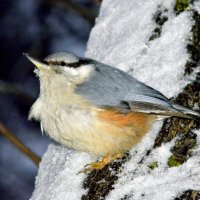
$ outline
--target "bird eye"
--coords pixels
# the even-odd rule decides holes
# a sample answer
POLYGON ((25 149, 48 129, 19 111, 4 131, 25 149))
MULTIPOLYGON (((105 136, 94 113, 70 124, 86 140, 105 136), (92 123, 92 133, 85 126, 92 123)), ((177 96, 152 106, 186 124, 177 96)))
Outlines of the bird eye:
POLYGON ((63 60, 60 64, 62 66, 66 66, 66 64, 63 60))

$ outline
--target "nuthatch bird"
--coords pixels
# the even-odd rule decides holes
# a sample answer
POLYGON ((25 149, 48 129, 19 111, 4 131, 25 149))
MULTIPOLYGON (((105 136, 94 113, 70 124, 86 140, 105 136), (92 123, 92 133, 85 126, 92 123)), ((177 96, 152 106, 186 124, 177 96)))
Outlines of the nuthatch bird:
POLYGON ((42 129, 52 138, 56 141, 70 148, 91 153, 100 156, 104 156, 101 161, 92 163, 85 168, 84 173, 93 169, 100 169, 113 160, 122 156, 124 152, 129 151, 134 145, 138 143, 149 130, 153 122, 156 120, 173 116, 185 118, 192 118, 189 114, 196 116, 200 116, 200 114, 171 102, 161 93, 139 81, 130 75, 118 69, 92 59, 80 58, 70 53, 65 52, 61 52, 47 56, 42 63, 26 54, 27 58, 37 67, 36 73, 40 81, 40 95, 30 110, 29 119, 34 118, 40 122, 42 129))

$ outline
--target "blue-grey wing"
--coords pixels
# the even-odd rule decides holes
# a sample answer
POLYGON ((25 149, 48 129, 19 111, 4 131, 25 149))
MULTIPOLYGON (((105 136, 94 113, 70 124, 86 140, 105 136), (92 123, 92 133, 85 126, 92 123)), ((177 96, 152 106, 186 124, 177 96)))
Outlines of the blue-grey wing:
POLYGON ((150 113, 156 113, 161 115, 174 116, 182 116, 183 118, 183 113, 178 111, 167 98, 158 91, 150 87, 139 81, 130 75, 118 69, 104 64, 96 61, 92 61, 91 64, 94 69, 90 77, 87 81, 80 85, 76 87, 76 92, 81 95, 89 101, 94 105, 99 107, 103 107, 118 108, 127 111, 150 113))

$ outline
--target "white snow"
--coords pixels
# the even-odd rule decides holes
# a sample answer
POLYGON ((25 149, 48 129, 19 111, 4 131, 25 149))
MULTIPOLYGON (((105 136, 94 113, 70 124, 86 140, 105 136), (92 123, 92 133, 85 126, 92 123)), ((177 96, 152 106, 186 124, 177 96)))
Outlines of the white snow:
MULTIPOLYGON (((162 145, 162 146, 156 149, 140 164, 133 158, 125 165, 125 168, 120 176, 120 178, 115 186, 115 189, 111 192, 107 198, 107 200, 113 200, 122 198, 126 195, 130 196, 129 200, 130 199, 138 200, 141 199, 167 200, 174 199, 177 195, 181 195, 185 190, 191 189, 199 191, 200 187, 200 131, 195 131, 198 136, 197 141, 197 147, 193 152, 193 156, 187 160, 184 164, 179 167, 168 168, 167 161, 170 155, 170 147, 174 145, 172 145, 173 141, 169 144, 162 145), (158 167, 153 170, 148 169, 149 164, 158 160, 158 167)), ((141 143, 139 146, 143 145, 141 143)))
MULTIPOLYGON (((184 12, 176 16, 173 10, 175 1, 173 0, 104 0, 101 7, 100 14, 92 31, 89 40, 86 56, 119 68, 130 73, 133 76, 160 91, 168 97, 173 97, 180 93, 185 86, 195 78, 195 73, 189 76, 184 76, 184 66, 189 57, 186 47, 189 39, 192 36, 190 32, 193 22, 189 12, 184 12), (165 14, 168 18, 162 29, 161 37, 151 41, 149 39, 153 31, 157 26, 155 22, 152 18, 158 10, 163 10, 165 9, 169 10, 165 14)), ((170 149, 173 145, 175 140, 163 145, 159 148, 153 149, 149 156, 145 157, 147 151, 152 148, 156 136, 160 129, 162 122, 156 122, 149 133, 144 138, 140 144, 133 148, 131 152, 132 156, 131 160, 124 165, 124 169, 113 191, 108 195, 107 199, 111 200, 123 198, 126 195, 130 195, 130 199, 156 199, 169 200, 179 195, 184 191, 189 189, 200 190, 200 131, 195 131, 198 135, 198 143, 196 148, 193 152, 193 156, 185 163, 179 167, 168 168, 167 161, 171 154, 170 149), (158 167, 152 170, 147 166, 153 162, 158 162, 158 167), (143 157, 142 164, 140 162, 143 157)), ((82 187, 82 182, 85 176, 76 173, 83 168, 84 164, 91 162, 91 158, 89 155, 64 148, 60 146, 51 145, 44 157, 41 164, 36 182, 36 187, 31 200, 54 199, 81 199, 82 194, 86 192, 82 187)))
POLYGON ((47 152, 43 157, 42 162, 40 165, 38 176, 36 179, 36 188, 32 196, 31 200, 62 200, 66 200, 70 199, 71 200, 80 199, 85 192, 82 188, 82 182, 86 175, 82 173, 78 174, 84 167, 89 162, 91 162, 91 159, 89 155, 85 153, 82 153, 71 150, 59 145, 51 144, 48 148, 47 152))
POLYGON ((200 12, 200 1, 196 1, 195 0, 194 5, 192 8, 198 10, 196 11, 200 12))

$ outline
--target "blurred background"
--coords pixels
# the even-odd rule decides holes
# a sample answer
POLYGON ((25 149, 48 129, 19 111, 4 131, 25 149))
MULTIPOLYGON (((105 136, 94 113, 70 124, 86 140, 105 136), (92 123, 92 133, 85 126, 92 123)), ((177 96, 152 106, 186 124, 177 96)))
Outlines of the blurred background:
POLYGON ((34 188, 35 177, 37 174, 39 161, 51 141, 47 136, 42 136, 40 129, 39 123, 27 120, 28 113, 31 106, 38 96, 39 92, 39 83, 33 72, 34 66, 23 56, 23 52, 27 52, 32 56, 41 59, 51 53, 59 51, 71 51, 79 56, 83 56, 86 49, 86 45, 90 31, 95 22, 95 18, 98 14, 100 4, 100 0, 5 0, 1 0, 0 3, 0 200, 7 200, 13 199, 26 200, 30 198, 34 188))

